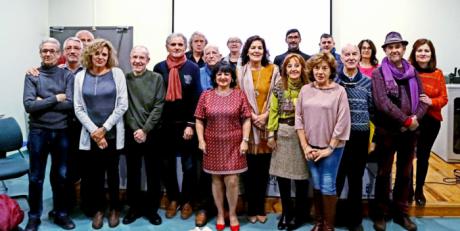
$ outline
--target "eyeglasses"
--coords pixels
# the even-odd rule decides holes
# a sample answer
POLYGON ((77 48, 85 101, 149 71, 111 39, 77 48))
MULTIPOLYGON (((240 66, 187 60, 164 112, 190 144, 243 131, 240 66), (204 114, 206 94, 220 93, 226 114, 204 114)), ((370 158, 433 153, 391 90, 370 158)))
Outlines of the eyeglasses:
POLYGON ((228 43, 240 43, 240 41, 238 40, 229 40, 228 43))
POLYGON ((49 53, 54 54, 58 52, 59 51, 57 51, 53 49, 43 49, 40 51, 42 54, 46 54, 49 53))

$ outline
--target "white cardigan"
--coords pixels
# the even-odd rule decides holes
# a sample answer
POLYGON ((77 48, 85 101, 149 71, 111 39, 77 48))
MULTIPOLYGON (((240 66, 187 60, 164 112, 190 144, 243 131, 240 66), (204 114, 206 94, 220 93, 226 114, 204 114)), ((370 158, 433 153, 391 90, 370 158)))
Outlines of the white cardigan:
MULTIPOLYGON (((114 110, 104 123, 103 126, 108 132, 116 124, 116 149, 119 150, 124 147, 124 137, 125 135, 123 117, 128 108, 128 102, 126 82, 125 76, 122 70, 116 67, 115 66, 112 70, 116 88, 116 97, 114 110)), ((74 85, 74 107, 76 116, 83 125, 81 132, 79 145, 79 149, 84 150, 90 150, 91 137, 90 134, 94 132, 98 128, 89 117, 87 113, 87 109, 83 99, 82 90, 84 80, 87 69, 81 71, 76 75, 74 85)))

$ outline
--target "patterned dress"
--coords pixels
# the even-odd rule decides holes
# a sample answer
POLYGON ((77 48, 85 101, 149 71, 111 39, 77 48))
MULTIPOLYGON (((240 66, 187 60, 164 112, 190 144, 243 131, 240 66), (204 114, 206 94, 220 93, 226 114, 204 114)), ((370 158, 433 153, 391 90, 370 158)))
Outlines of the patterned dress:
POLYGON ((203 93, 200 98, 194 116, 204 122, 204 139, 206 143, 206 154, 203 155, 203 168, 205 172, 212 174, 236 174, 241 173, 247 170, 246 157, 240 153, 240 145, 242 141, 242 125, 245 119, 250 118, 251 114, 249 104, 244 93, 238 89, 233 89, 232 92, 224 96, 217 94, 216 90, 210 90, 203 93))

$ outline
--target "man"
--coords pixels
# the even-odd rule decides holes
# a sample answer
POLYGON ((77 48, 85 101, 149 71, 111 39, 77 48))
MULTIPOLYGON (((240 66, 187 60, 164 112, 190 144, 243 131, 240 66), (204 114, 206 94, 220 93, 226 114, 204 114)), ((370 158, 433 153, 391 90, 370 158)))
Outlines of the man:
POLYGON ((147 70, 146 67, 150 60, 148 48, 142 46, 136 46, 131 50, 130 57, 132 72, 126 74, 129 104, 128 110, 125 115, 126 133, 125 137, 126 141, 127 180, 127 192, 129 211, 123 219, 123 224, 130 224, 143 215, 154 225, 159 225, 163 222, 158 214, 158 210, 162 194, 160 182, 160 160, 155 152, 158 141, 158 124, 160 120, 164 102, 165 92, 163 80, 160 74, 147 70), (145 199, 141 191, 141 182, 142 158, 144 159, 147 181, 147 190, 145 199))
POLYGON ((193 155, 197 147, 197 141, 194 135, 195 120, 194 114, 200 93, 201 95, 200 76, 200 72, 198 66, 194 63, 186 58, 185 53, 187 45, 187 40, 183 34, 179 33, 174 33, 169 35, 166 41, 166 47, 168 54, 166 60, 158 63, 154 66, 154 71, 161 74, 165 83, 166 95, 162 115, 160 144, 159 146, 163 164, 163 170, 164 182, 167 192, 168 198, 170 202, 165 213, 166 218, 172 218, 176 215, 179 204, 181 207, 181 219, 187 219, 192 215, 193 211, 191 203, 193 190, 192 188, 196 178, 196 164, 193 160, 193 155), (181 192, 179 192, 177 175, 176 174, 176 155, 181 155, 181 160, 183 175, 181 192))
POLYGON ((200 81, 201 87, 203 91, 205 90, 212 89, 211 76, 212 72, 212 68, 221 60, 222 56, 217 46, 213 45, 206 45, 204 49, 204 59, 205 63, 204 67, 200 68, 200 81))
POLYGON ((377 110, 375 114, 376 140, 375 156, 377 156, 378 170, 375 189, 375 200, 376 204, 375 213, 374 228, 379 231, 386 229, 385 216, 391 211, 394 222, 400 225, 407 230, 416 230, 417 226, 408 218, 408 199, 413 158, 417 134, 418 122, 426 112, 428 105, 419 100, 419 96, 424 92, 419 78, 414 68, 403 58, 408 42, 403 40, 399 32, 389 32, 382 47, 386 55, 379 68, 373 71, 372 84, 374 101, 377 110), (392 167, 395 153, 397 151, 396 176, 391 203, 389 198, 392 167))
POLYGON ((60 44, 55 38, 49 38, 42 41, 39 47, 39 50, 42 63, 39 69, 40 74, 38 78, 33 76, 27 75, 25 79, 23 103, 26 111, 29 113, 29 126, 30 130, 28 139, 29 141, 28 146, 30 162, 29 187, 29 219, 25 231, 33 231, 37 230, 41 222, 43 185, 48 153, 50 153, 52 158, 51 165, 50 181, 53 193, 53 210, 55 213, 54 223, 65 229, 74 229, 75 225, 68 215, 67 181, 67 163, 69 143, 68 133, 67 129, 68 125, 68 116, 72 111, 73 106, 72 102, 73 92, 73 74, 67 70, 57 67, 57 62, 60 55, 60 44))
POLYGON ((205 36, 205 35, 200 32, 194 32, 191 36, 189 43, 190 50, 189 51, 185 53, 187 59, 197 64, 200 68, 204 66, 205 65, 205 61, 203 59, 203 50, 206 45, 207 45, 208 41, 205 36))
POLYGON ((337 67, 339 71, 341 69, 343 64, 342 63, 340 57, 340 55, 336 53, 335 42, 333 38, 330 34, 325 33, 320 36, 320 44, 319 42, 320 50, 321 52, 330 53, 334 56, 338 64, 337 67))
POLYGON ((295 53, 301 55, 304 59, 306 62, 310 57, 311 56, 300 51, 300 49, 299 45, 301 41, 301 37, 300 32, 296 29, 291 29, 286 32, 286 36, 285 41, 288 45, 288 50, 284 53, 275 57, 274 62, 279 68, 281 70, 282 65, 286 56, 291 53, 295 53))
POLYGON ((94 35, 89 31, 87 30, 79 30, 75 35, 83 44, 84 49, 86 46, 95 39, 94 35))
POLYGON ((342 49, 341 58, 344 67, 339 71, 335 81, 345 88, 350 107, 351 117, 351 130, 349 139, 346 143, 344 151, 338 171, 336 185, 338 197, 342 192, 346 177, 348 184, 348 195, 346 200, 339 200, 337 207, 338 219, 344 217, 343 221, 349 230, 356 231, 363 230, 362 223, 363 214, 362 207, 362 178, 366 165, 368 153, 368 143, 370 131, 369 127, 371 115, 373 111, 373 105, 371 81, 370 78, 362 74, 358 68, 360 57, 359 47, 349 44, 342 49))

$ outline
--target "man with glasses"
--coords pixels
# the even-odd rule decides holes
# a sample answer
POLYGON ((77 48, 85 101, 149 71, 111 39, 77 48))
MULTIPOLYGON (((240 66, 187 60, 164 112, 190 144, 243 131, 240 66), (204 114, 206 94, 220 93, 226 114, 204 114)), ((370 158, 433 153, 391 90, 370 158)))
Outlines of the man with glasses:
POLYGON ((43 203, 42 199, 43 191, 43 184, 45 175, 48 153, 50 153, 52 158, 51 163, 50 182, 52 187, 53 197, 53 211, 55 211, 55 216, 54 223, 65 229, 74 229, 75 225, 68 215, 68 196, 67 162, 69 143, 68 130, 68 117, 73 107, 73 74, 69 71, 58 67, 57 62, 60 55, 60 42, 53 38, 47 38, 40 43, 39 50, 42 63, 38 70, 40 74, 38 78, 30 75, 25 76, 23 102, 25 109, 29 114, 29 126, 30 130, 28 140, 28 146, 30 162, 29 185, 29 218, 25 231, 37 231, 41 222, 40 218, 42 213, 43 203))
POLYGON ((275 57, 274 64, 276 64, 281 70, 281 67, 283 63, 286 56, 291 53, 295 53, 301 55, 304 59, 306 62, 310 57, 311 56, 300 51, 300 49, 299 45, 301 41, 301 37, 300 32, 296 29, 291 29, 286 32, 286 36, 285 40, 288 45, 288 50, 284 53, 275 57))

